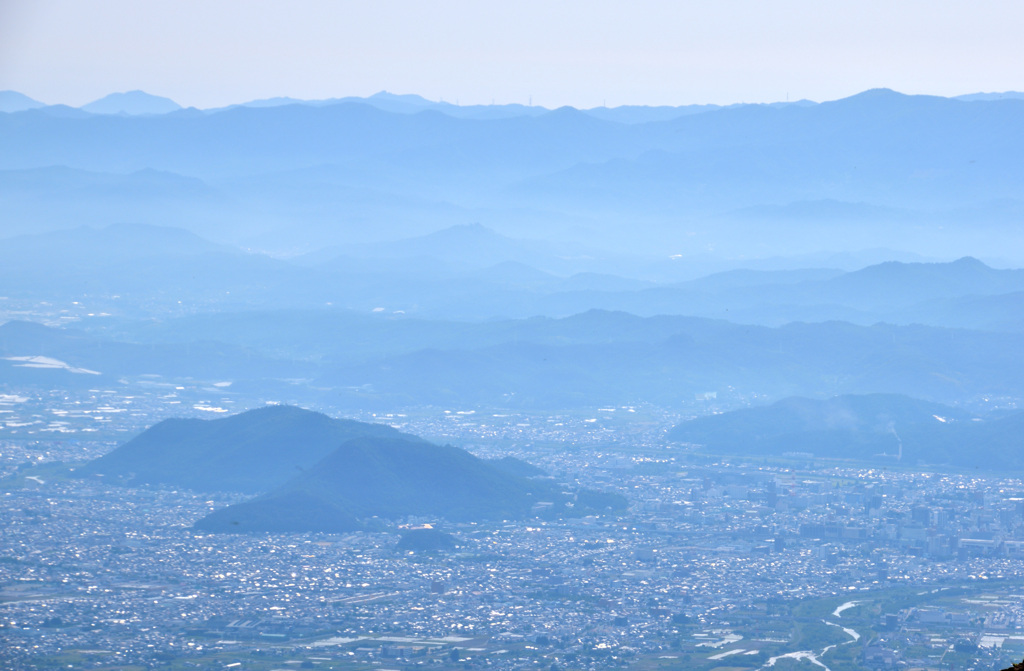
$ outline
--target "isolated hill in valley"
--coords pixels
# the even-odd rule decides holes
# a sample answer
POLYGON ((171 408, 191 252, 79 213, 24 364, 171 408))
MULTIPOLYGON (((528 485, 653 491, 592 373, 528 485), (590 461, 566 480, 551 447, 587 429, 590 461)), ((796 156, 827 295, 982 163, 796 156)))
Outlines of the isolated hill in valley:
POLYGON ((1015 413, 1001 418, 983 419, 949 406, 892 394, 841 395, 825 400, 793 397, 764 407, 751 408, 698 418, 676 426, 668 436, 671 440, 702 445, 711 452, 764 456, 776 456, 791 453, 807 453, 819 457, 840 458, 910 464, 942 464, 973 468, 1024 468, 1024 442, 1020 438, 1024 422, 1024 413, 1015 413))
POLYGON ((529 479, 509 472, 456 447, 435 445, 412 436, 356 438, 343 444, 320 462, 264 496, 216 511, 197 523, 199 529, 213 531, 342 531, 360 528, 359 520, 373 517, 396 519, 412 516, 431 516, 456 521, 475 521, 525 518, 539 503, 562 511, 573 496, 549 481, 529 479))
POLYGON ((81 478, 101 477, 119 483, 173 486, 202 491, 231 491, 261 495, 254 499, 219 510, 196 523, 197 528, 210 531, 309 531, 338 532, 364 528, 367 518, 397 519, 412 516, 429 516, 458 521, 518 519, 534 514, 584 514, 622 510, 627 503, 618 495, 585 490, 568 491, 526 463, 516 460, 486 461, 456 447, 435 445, 387 426, 333 418, 291 406, 270 406, 215 420, 167 419, 75 472, 81 478))
POLYGON ((171 419, 160 422, 108 454, 88 464, 77 472, 84 476, 102 475, 113 480, 133 484, 159 484, 205 491, 264 492, 287 481, 289 477, 311 467, 346 441, 361 436, 388 438, 402 436, 398 431, 388 426, 331 418, 323 414, 288 406, 268 406, 217 420, 171 419))

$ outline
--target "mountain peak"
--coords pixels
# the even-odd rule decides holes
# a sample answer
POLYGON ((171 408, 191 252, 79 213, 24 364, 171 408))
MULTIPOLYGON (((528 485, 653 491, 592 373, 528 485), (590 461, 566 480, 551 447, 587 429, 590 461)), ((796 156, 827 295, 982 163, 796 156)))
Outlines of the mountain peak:
POLYGON ((558 484, 530 479, 449 445, 436 445, 413 436, 362 436, 346 441, 322 460, 294 475, 288 482, 254 500, 220 509, 196 523, 195 528, 214 532, 279 531, 344 531, 362 528, 358 520, 374 517, 395 520, 411 516, 460 521, 477 521, 527 518, 539 512, 533 508, 538 501, 550 501, 549 514, 588 514, 625 509, 625 500, 618 496, 583 490, 567 495, 558 484))
POLYGON ((169 419, 156 424, 118 448, 83 468, 80 473, 87 475, 103 474, 116 480, 164 484, 208 491, 261 492, 285 482, 291 475, 309 468, 348 440, 362 436, 389 437, 402 435, 389 426, 331 418, 319 412, 276 404, 217 419, 169 419))
POLYGON ((907 95, 888 88, 873 88, 847 97, 843 100, 852 100, 854 99, 865 100, 894 99, 908 97, 907 95))
POLYGON ((0 112, 15 112, 44 107, 45 104, 16 91, 6 90, 0 92, 0 112))
POLYGON ((417 94, 396 94, 381 90, 365 99, 371 101, 385 101, 402 102, 407 104, 423 106, 430 106, 438 104, 428 100, 417 94))
POLYGON ((988 265, 976 258, 971 256, 964 256, 950 263, 952 266, 963 268, 978 268, 991 269, 988 265))
POLYGON ((182 109, 180 105, 168 98, 152 95, 140 90, 135 90, 126 92, 113 93, 85 105, 80 108, 81 110, 96 114, 133 115, 153 115, 164 114, 182 109))

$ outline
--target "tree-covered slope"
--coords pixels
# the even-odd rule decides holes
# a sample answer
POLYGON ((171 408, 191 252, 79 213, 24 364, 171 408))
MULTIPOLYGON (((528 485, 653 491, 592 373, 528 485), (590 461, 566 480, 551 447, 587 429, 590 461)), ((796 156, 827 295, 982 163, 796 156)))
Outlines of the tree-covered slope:
POLYGON ((310 469, 292 478, 288 483, 256 499, 219 510, 196 523, 198 529, 210 531, 341 531, 360 528, 356 521, 374 517, 395 520, 411 516, 439 518, 461 522, 524 518, 537 513, 549 514, 603 512, 624 508, 625 501, 613 495, 600 496, 590 492, 570 492, 551 481, 526 478, 456 447, 436 445, 416 438, 403 436, 385 437, 362 437, 348 441, 310 469))
POLYGON ((972 468, 1024 468, 1024 412, 998 418, 982 419, 952 407, 893 394, 842 395, 826 400, 788 398, 768 406, 744 409, 695 419, 676 426, 669 435, 671 440, 702 445, 711 452, 752 455, 780 455, 788 453, 808 453, 821 457, 875 461, 879 459, 910 464, 938 464, 972 468))
POLYGON ((348 420, 334 419, 322 414, 289 406, 269 406, 216 420, 170 419, 160 422, 113 451, 78 470, 84 476, 102 475, 115 480, 135 484, 160 484, 206 491, 264 492, 285 482, 292 476, 309 468, 346 441, 359 436, 394 437, 402 435, 391 427, 348 420))

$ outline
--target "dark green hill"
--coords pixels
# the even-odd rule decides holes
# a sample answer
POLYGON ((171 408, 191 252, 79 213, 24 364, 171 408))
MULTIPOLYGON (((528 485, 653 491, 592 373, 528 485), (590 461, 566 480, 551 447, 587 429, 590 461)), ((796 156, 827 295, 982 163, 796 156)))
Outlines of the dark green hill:
POLYGON ((720 453, 754 455, 781 455, 787 453, 809 453, 819 457, 895 462, 901 453, 900 463, 911 464, 920 463, 975 468, 1024 468, 1024 412, 996 419, 983 420, 951 407, 894 394, 841 395, 824 401, 791 397, 765 407, 751 408, 691 420, 675 427, 668 436, 672 440, 703 445, 707 450, 720 453))
POLYGON ((439 515, 458 521, 525 516, 538 501, 555 499, 561 493, 551 486, 508 474, 459 448, 435 445, 418 438, 357 438, 347 442, 309 470, 298 475, 281 489, 286 492, 307 492, 345 508, 359 517, 375 516, 393 518, 409 515, 439 515))
POLYGON ((348 420, 334 419, 322 414, 289 406, 268 406, 225 418, 213 420, 185 419, 169 419, 155 425, 105 456, 90 463, 77 472, 84 476, 102 475, 116 481, 135 484, 160 484, 205 491, 232 491, 260 493, 281 485, 291 477, 314 465, 346 441, 359 436, 396 437, 403 435, 391 427, 348 420))
POLYGON ((211 531, 342 531, 360 528, 355 520, 374 517, 396 519, 412 516, 427 516, 462 522, 524 518, 534 514, 583 514, 624 508, 626 501, 614 495, 599 495, 590 492, 570 493, 550 481, 528 479, 452 446, 440 446, 409 436, 382 436, 351 439, 314 466, 291 479, 288 483, 256 499, 219 510, 196 523, 196 529, 211 531))

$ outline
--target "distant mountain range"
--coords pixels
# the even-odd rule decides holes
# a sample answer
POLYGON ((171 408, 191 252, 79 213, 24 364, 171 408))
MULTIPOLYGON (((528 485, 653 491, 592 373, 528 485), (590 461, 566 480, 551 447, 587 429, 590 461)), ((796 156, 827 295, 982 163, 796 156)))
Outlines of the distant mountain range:
MULTIPOLYGON (((492 119, 542 115, 552 110, 539 106, 516 104, 462 105, 441 101, 431 101, 415 94, 396 94, 382 91, 367 97, 354 96, 317 100, 310 100, 282 97, 253 100, 224 107, 202 110, 207 113, 215 113, 237 108, 268 108, 294 105, 320 107, 349 103, 365 104, 387 112, 409 114, 431 111, 463 119, 492 119)), ((171 113, 183 109, 175 101, 136 90, 110 94, 77 109, 96 114, 142 115, 171 113)), ((745 104, 722 105, 649 106, 630 105, 611 108, 603 107, 584 110, 595 117, 625 123, 641 123, 666 120, 686 115, 740 106, 745 104)), ((14 112, 43 107, 47 105, 15 91, 0 91, 0 112, 14 112)), ((982 99, 1000 99, 1013 93, 1001 94, 975 94, 982 99)), ((803 100, 791 103, 773 103, 772 106, 799 105, 814 105, 812 101, 803 100)))
MULTIPOLYGON (((491 118, 542 114, 551 110, 540 106, 514 104, 462 105, 441 101, 432 101, 415 94, 398 94, 382 91, 367 97, 355 96, 315 100, 280 97, 254 100, 204 111, 216 112, 239 107, 263 108, 290 105, 324 106, 354 102, 368 104, 386 111, 404 113, 416 113, 429 110, 464 118, 491 118)), ((597 117, 627 123, 635 123, 666 120, 684 115, 747 106, 748 102, 727 105, 697 104, 678 106, 658 106, 628 105, 610 108, 604 106, 583 110, 597 117)), ((183 108, 171 99, 137 90, 110 94, 79 108, 93 113, 106 114, 156 114, 173 112, 183 108)), ((45 104, 14 91, 0 91, 0 112, 10 112, 45 106, 45 104)), ((966 101, 986 101, 1024 99, 1024 92, 1007 91, 958 95, 952 99, 966 101)), ((798 101, 767 103, 770 107, 799 106, 812 106, 819 103, 803 99, 798 101)))
POLYGON ((478 221, 508 236, 584 243, 596 249, 757 258, 887 246, 929 256, 1001 255, 1024 247, 1017 222, 1023 209, 1020 127, 1024 100, 1008 95, 960 100, 874 90, 833 102, 690 109, 622 108, 596 111, 444 106, 413 97, 384 95, 319 103, 237 106, 216 111, 182 110, 157 115, 151 111, 175 104, 150 97, 129 105, 129 93, 92 104, 117 113, 97 114, 60 106, 25 109, 32 102, 13 98, 0 122, 6 148, 0 160, 0 199, 8 234, 120 222, 187 226, 220 241, 293 253, 325 246, 396 239, 478 221))
MULTIPOLYGON (((471 351, 474 359, 490 347, 525 346, 560 347, 556 360, 568 353, 563 346, 657 343, 686 332, 703 342, 702 332, 716 333, 725 328, 707 318, 774 326, 800 321, 817 324, 776 331, 729 327, 737 333, 793 333, 800 328, 838 333, 830 319, 866 325, 882 322, 964 328, 1022 334, 1019 305, 1024 295, 1024 270, 997 270, 970 258, 942 264, 888 262, 847 273, 831 269, 788 271, 733 271, 683 283, 660 284, 592 274, 561 277, 510 261, 482 269, 449 267, 457 253, 492 255, 487 261, 533 253, 538 263, 555 254, 474 227, 452 231, 435 250, 430 243, 375 247, 358 262, 325 262, 309 267, 214 245, 181 230, 130 226, 12 238, 0 250, 0 279, 6 291, 38 301, 85 303, 94 315, 74 325, 78 330, 55 331, 17 321, 0 327, 0 348, 9 356, 52 356, 78 367, 113 375, 159 374, 236 376, 240 370, 261 377, 305 377, 314 372, 391 357, 388 376, 406 368, 418 350, 471 351), (502 319, 545 314, 557 319, 502 319), (410 257, 418 249, 437 256, 410 257)), ((894 332, 928 334, 937 344, 911 353, 937 362, 957 350, 940 344, 944 341, 990 341, 988 356, 997 356, 1014 337, 907 328, 894 332)), ((345 372, 363 384, 383 382, 370 368, 345 372)), ((850 329, 870 342, 869 329, 850 329)))
POLYGON ((134 378, 147 377, 152 381, 193 378, 213 382, 220 380, 274 379, 313 374, 316 368, 308 363, 259 353, 249 348, 203 339, 178 343, 146 344, 121 342, 70 329, 58 329, 27 321, 10 321, 0 325, 0 367, 5 383, 44 387, 88 388, 100 382, 116 381, 126 376, 134 378), (17 359, 27 357, 46 357, 66 365, 46 367, 26 367, 24 362, 17 359), (95 376, 75 373, 73 369, 94 371, 95 376))
POLYGON ((233 384, 223 392, 262 398, 284 398, 363 411, 427 405, 540 409, 588 408, 647 403, 668 407, 693 404, 695 394, 716 390, 727 407, 750 395, 773 398, 879 392, 900 393, 941 402, 981 404, 981 399, 1024 396, 1024 333, 1002 333, 920 326, 858 326, 836 322, 793 324, 772 328, 681 316, 640 317, 618 312, 593 311, 561 319, 504 320, 475 323, 423 320, 325 310, 287 310, 188 317, 171 323, 123 322, 109 325, 145 336, 149 342, 129 343, 94 334, 14 321, 0 326, 0 369, 6 382, 50 390, 56 385, 88 389, 104 381, 133 380, 154 384, 233 384), (99 372, 100 376, 49 368, 24 367, 24 357, 49 357, 73 368, 99 372))
POLYGON ((621 510, 626 504, 620 496, 589 491, 568 492, 548 479, 532 479, 535 469, 522 462, 486 462, 456 447, 435 445, 387 426, 331 418, 295 407, 271 406, 216 420, 175 419, 162 421, 108 454, 75 471, 78 478, 97 478, 132 485, 163 485, 209 491, 265 492, 255 499, 218 510, 196 523, 196 528, 207 531, 235 532, 256 531, 350 531, 364 528, 364 520, 375 517, 390 519, 428 516, 458 521, 517 519, 537 514, 583 514, 621 510))
POLYGON ((1024 336, 909 326, 860 327, 842 323, 792 324, 775 329, 704 320, 661 318, 643 320, 620 313, 593 312, 554 322, 560 332, 590 328, 589 342, 562 343, 538 342, 527 336, 488 346, 421 350, 357 364, 326 366, 316 385, 339 390, 334 397, 355 405, 389 397, 399 407, 415 406, 426 401, 444 407, 465 405, 538 409, 602 407, 649 403, 664 407, 693 402, 694 394, 718 391, 723 401, 745 393, 777 398, 793 395, 826 396, 841 393, 895 392, 944 402, 980 403, 982 398, 1016 398, 1021 393, 1024 364, 1018 354, 1024 336), (642 338, 599 341, 599 333, 625 333, 631 326, 648 333, 642 338), (655 336, 661 327, 675 328, 675 335, 655 336))
POLYGON ((783 270, 735 270, 681 282, 589 272, 560 275, 590 262, 574 260, 575 248, 508 237, 482 226, 460 226, 420 238, 338 248, 320 257, 287 261, 216 244, 180 229, 139 225, 116 225, 10 238, 0 248, 0 283, 6 295, 0 306, 12 320, 0 326, 0 369, 6 381, 38 388, 86 388, 125 379, 157 384, 230 384, 230 393, 364 410, 427 404, 486 404, 498 407, 576 408, 645 402, 675 406, 707 391, 731 390, 729 404, 750 393, 771 398, 877 392, 900 393, 944 403, 1022 394, 1024 271, 996 269, 968 256, 950 263, 884 262, 850 272, 824 267, 783 270), (44 303, 66 306, 60 330, 25 321, 23 315, 44 303))
POLYGON ((102 381, 145 376, 155 384, 187 379, 231 384, 231 390, 317 403, 330 394, 332 404, 361 409, 430 404, 487 404, 500 407, 575 408, 644 402, 675 405, 699 392, 732 388, 773 397, 886 391, 949 403, 1022 392, 1023 271, 995 269, 969 257, 948 263, 882 263, 850 272, 826 268, 779 271, 732 271, 689 282, 659 285, 609 276, 583 275, 563 278, 511 260, 485 269, 451 267, 459 253, 542 260, 558 251, 505 238, 481 227, 461 227, 423 242, 419 249, 437 257, 409 257, 418 247, 404 243, 361 249, 361 262, 328 260, 307 266, 218 246, 176 229, 120 226, 14 239, 0 249, 0 283, 9 294, 35 302, 78 303, 79 322, 64 330, 16 320, 0 325, 0 368, 8 381, 33 386, 87 388, 102 381), (25 361, 39 356, 60 362, 47 367, 25 361))
MULTIPOLYGON (((436 320, 473 320, 543 316, 561 317, 597 309, 644 315, 678 314, 774 326, 799 321, 841 320, 869 326, 880 321, 1019 332, 1016 306, 1024 289, 1024 271, 995 269, 969 256, 950 263, 887 262, 844 272, 841 267, 807 267, 790 270, 736 270, 707 274, 700 260, 616 255, 604 258, 586 247, 507 237, 481 225, 460 225, 424 236, 383 243, 345 245, 287 261, 211 242, 183 229, 123 223, 98 229, 87 227, 7 238, 0 247, 0 283, 6 291, 39 301, 88 303, 94 313, 159 317, 162 323, 178 314, 295 309, 344 308, 355 312, 397 314, 436 320)), ((811 259, 852 265, 858 257, 811 259)))
POLYGON ((1021 470, 1024 466, 1024 442, 1020 439, 1024 428, 1024 411, 996 418, 982 419, 956 408, 891 394, 838 396, 827 400, 789 398, 768 406, 745 409, 698 418, 679 425, 668 435, 671 440, 697 444, 714 453, 757 456, 807 455, 903 465, 937 465, 971 468, 1021 470))

